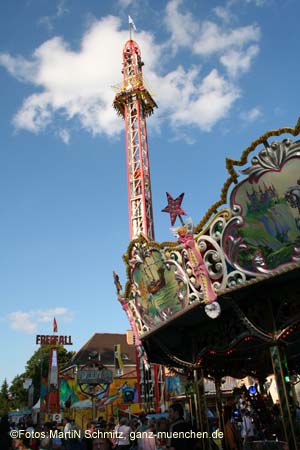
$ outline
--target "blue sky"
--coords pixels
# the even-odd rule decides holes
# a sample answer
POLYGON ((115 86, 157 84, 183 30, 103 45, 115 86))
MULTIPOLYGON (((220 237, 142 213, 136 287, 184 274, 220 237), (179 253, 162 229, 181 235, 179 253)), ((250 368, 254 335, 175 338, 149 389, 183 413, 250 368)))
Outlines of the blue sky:
POLYGON ((169 216, 160 211, 166 206, 166 190, 175 196, 185 191, 183 207, 197 224, 211 204, 219 199, 220 190, 227 177, 225 166, 225 157, 238 158, 244 148, 266 131, 284 126, 295 126, 299 113, 299 54, 300 31, 298 21, 300 6, 297 0, 232 0, 224 1, 202 0, 116 0, 111 2, 95 0, 3 0, 0 5, 0 81, 1 91, 0 114, 0 275, 1 322, 0 383, 6 376, 9 381, 24 370, 25 363, 36 349, 35 334, 51 334, 54 314, 61 334, 73 335, 74 350, 78 350, 95 332, 124 332, 130 326, 116 299, 112 270, 119 273, 121 282, 125 285, 125 269, 121 258, 129 242, 127 206, 124 124, 112 108, 114 93, 113 86, 121 82, 122 47, 128 38, 128 13, 133 19, 137 29, 134 37, 141 47, 145 79, 159 107, 148 122, 148 130, 156 240, 171 240, 169 216))

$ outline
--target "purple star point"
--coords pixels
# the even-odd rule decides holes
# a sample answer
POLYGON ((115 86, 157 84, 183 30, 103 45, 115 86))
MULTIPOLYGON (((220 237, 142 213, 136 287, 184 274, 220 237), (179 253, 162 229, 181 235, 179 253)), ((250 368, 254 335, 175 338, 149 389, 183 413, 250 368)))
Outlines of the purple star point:
POLYGON ((177 216, 179 217, 182 215, 186 215, 185 211, 181 208, 181 204, 184 196, 184 193, 180 194, 175 200, 168 192, 166 193, 167 197, 168 204, 162 211, 162 212, 166 212, 170 214, 171 225, 173 226, 175 223, 177 216))

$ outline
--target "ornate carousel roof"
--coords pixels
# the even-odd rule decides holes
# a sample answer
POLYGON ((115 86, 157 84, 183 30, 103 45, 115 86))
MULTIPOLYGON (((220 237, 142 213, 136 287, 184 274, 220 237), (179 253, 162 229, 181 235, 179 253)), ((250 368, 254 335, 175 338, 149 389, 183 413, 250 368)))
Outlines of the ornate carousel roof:
POLYGON ((223 187, 220 200, 213 205, 198 225, 194 226, 190 218, 182 220, 181 196, 174 200, 168 193, 168 205, 164 210, 170 213, 173 224, 178 215, 182 224, 173 230, 178 241, 160 243, 149 241, 142 235, 130 243, 124 259, 127 269, 127 281, 124 293, 116 275, 115 279, 119 300, 129 319, 138 343, 142 342, 150 361, 183 369, 202 367, 207 374, 215 373, 243 377, 248 374, 263 377, 272 372, 270 357, 270 347, 277 343, 284 345, 287 350, 290 368, 299 372, 300 316, 300 154, 300 141, 293 141, 285 136, 280 142, 267 140, 275 136, 300 134, 300 121, 294 128, 284 128, 266 133, 254 142, 243 152, 240 160, 226 160, 229 177, 223 187), (248 157, 253 151, 255 155, 248 162, 248 157), (236 167, 241 167, 240 173, 236 172, 236 167))

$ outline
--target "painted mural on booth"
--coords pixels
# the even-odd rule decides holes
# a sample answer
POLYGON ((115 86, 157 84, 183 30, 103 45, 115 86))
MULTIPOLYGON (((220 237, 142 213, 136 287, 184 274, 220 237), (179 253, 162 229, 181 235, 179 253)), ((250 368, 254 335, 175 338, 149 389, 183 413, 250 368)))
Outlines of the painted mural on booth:
POLYGON ((223 233, 222 245, 227 259, 232 266, 250 274, 267 273, 287 264, 300 260, 300 142, 292 143, 289 139, 279 144, 275 143, 270 147, 261 151, 258 156, 252 159, 252 166, 241 172, 250 175, 233 189, 230 199, 230 205, 234 215, 227 225, 223 233))
POLYGON ((177 312, 181 311, 187 304, 187 290, 185 285, 180 280, 175 272, 175 266, 171 266, 166 263, 161 252, 155 249, 152 249, 142 245, 140 248, 135 247, 134 263, 132 275, 136 288, 135 308, 143 323, 150 328, 164 321, 170 316, 177 312))
MULTIPOLYGON (((138 399, 137 395, 136 378, 128 378, 124 379, 114 379, 110 385, 102 385, 95 389, 96 401, 96 407, 106 406, 109 404, 114 403, 114 405, 119 405, 137 403, 138 399)), ((80 409, 91 408, 91 400, 87 396, 83 394, 75 378, 66 377, 60 379, 60 390, 59 394, 61 407, 68 407, 80 409)))

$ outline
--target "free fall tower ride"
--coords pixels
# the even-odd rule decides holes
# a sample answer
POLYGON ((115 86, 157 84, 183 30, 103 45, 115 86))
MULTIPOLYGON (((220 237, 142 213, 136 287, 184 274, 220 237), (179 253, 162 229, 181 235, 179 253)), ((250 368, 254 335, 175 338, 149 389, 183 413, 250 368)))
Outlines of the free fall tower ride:
MULTIPOLYGON (((144 85, 142 68, 144 64, 142 60, 139 45, 130 37, 123 49, 123 63, 122 67, 123 83, 116 95, 113 104, 117 113, 123 117, 125 124, 126 158, 128 193, 128 202, 130 237, 130 241, 137 238, 142 234, 149 240, 154 240, 154 228, 150 172, 146 118, 153 114, 156 104, 150 93, 144 85)), ((148 370, 140 359, 137 369, 140 401, 146 409, 154 408, 158 413, 164 397, 164 375, 163 368, 157 364, 151 365, 148 370)))

